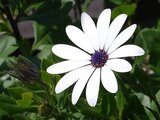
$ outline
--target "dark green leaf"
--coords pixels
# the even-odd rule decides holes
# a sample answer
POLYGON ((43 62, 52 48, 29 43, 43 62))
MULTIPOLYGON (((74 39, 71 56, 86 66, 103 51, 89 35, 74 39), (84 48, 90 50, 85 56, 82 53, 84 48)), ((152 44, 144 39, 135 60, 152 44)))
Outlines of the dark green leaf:
POLYGON ((43 59, 41 65, 41 70, 47 71, 46 70, 49 66, 53 64, 53 62, 47 59, 43 59))
POLYGON ((103 94, 102 99, 102 105, 101 103, 102 107, 102 112, 104 115, 105 116, 108 118, 109 117, 113 115, 114 115, 114 114, 116 111, 116 102, 113 94, 108 93, 104 93, 106 94, 103 94))
POLYGON ((15 98, 16 99, 21 99, 22 97, 22 95, 21 97, 22 93, 26 92, 25 91, 23 88, 19 87, 12 87, 8 88, 8 90, 9 94, 15 98))
POLYGON ((128 15, 129 16, 133 16, 135 12, 136 6, 136 4, 131 4, 127 5, 123 5, 119 6, 112 10, 112 18, 114 18, 120 14, 124 13, 128 15))
POLYGON ((54 25, 64 23, 67 18, 67 15, 71 8, 72 8, 73 2, 71 1, 66 2, 62 2, 61 0, 57 1, 45 1, 37 10, 32 16, 28 16, 30 17, 26 19, 32 19, 36 21, 41 24, 44 24, 51 27, 54 25), (61 3, 63 3, 62 5, 61 7, 61 3))
POLYGON ((51 86, 53 82, 52 81, 51 75, 50 75, 45 71, 41 71, 41 77, 44 82, 49 86, 51 86))
POLYGON ((14 99, 12 97, 2 94, 0 94, 0 102, 4 102, 12 104, 15 104, 16 103, 14 99))
POLYGON ((91 107, 87 104, 85 103, 87 102, 79 101, 78 102, 76 106, 81 112, 82 113, 87 117, 88 116, 90 118, 97 119, 100 118, 98 119, 102 118, 102 115, 100 113, 100 109, 96 107, 91 107))

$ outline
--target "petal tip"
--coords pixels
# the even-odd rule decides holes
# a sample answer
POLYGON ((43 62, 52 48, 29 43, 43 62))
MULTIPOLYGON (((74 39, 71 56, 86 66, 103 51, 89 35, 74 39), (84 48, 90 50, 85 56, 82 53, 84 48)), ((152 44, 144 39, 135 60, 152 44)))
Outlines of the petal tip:
POLYGON ((116 93, 118 91, 118 87, 116 88, 115 88, 109 91, 111 93, 116 93))
POLYGON ((137 26, 137 24, 134 24, 130 26, 132 28, 133 32, 136 30, 137 26))
POLYGON ((101 12, 110 12, 111 14, 111 9, 109 8, 106 9, 101 12))
POLYGON ((87 12, 82 12, 81 15, 81 17, 83 17, 89 14, 85 13, 87 12))
POLYGON ((127 17, 127 14, 121 14, 123 17, 127 17))
POLYGON ((95 103, 91 103, 89 104, 91 107, 95 107, 97 105, 95 103))
POLYGON ((72 98, 72 104, 75 105, 76 105, 77 101, 72 98))
POLYGON ((142 48, 138 46, 139 48, 139 50, 137 52, 137 56, 142 56, 146 53, 145 52, 142 48))
POLYGON ((46 69, 47 73, 52 74, 52 69, 51 71, 50 67, 49 67, 46 69))
POLYGON ((51 50, 52 50, 53 53, 55 53, 57 46, 58 45, 54 45, 51 50))
POLYGON ((127 18, 127 14, 121 14, 117 17, 122 17, 125 21, 127 18))
POLYGON ((62 92, 56 85, 55 92, 57 94, 61 92, 62 92))

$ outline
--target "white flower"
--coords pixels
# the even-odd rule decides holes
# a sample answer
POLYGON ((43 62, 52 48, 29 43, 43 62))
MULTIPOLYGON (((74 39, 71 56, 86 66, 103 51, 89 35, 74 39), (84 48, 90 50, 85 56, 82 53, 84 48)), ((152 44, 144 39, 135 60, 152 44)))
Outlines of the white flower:
POLYGON ((134 32, 136 28, 136 23, 130 26, 124 30, 119 34, 118 34, 126 20, 127 16, 126 14, 122 14, 116 17, 110 25, 111 13, 111 9, 105 9, 100 15, 97 22, 97 27, 91 18, 88 14, 84 13, 81 14, 81 23, 83 31, 78 28, 74 26, 70 25, 66 27, 66 32, 68 36, 73 43, 78 46, 76 47, 69 45, 62 44, 54 45, 52 49, 53 53, 58 56, 66 60, 62 62, 53 65, 47 68, 47 72, 53 74, 57 74, 66 73, 57 84, 55 89, 56 93, 60 93, 75 83, 72 94, 72 104, 76 104, 83 90, 86 85, 86 97, 87 101, 90 106, 95 106, 97 102, 100 84, 100 80, 103 86, 108 92, 112 93, 116 93, 118 89, 117 81, 113 71, 120 72, 127 72, 131 71, 132 67, 130 63, 121 57, 140 56, 144 54, 144 50, 136 45, 128 45, 120 46, 123 44, 131 37, 134 32))

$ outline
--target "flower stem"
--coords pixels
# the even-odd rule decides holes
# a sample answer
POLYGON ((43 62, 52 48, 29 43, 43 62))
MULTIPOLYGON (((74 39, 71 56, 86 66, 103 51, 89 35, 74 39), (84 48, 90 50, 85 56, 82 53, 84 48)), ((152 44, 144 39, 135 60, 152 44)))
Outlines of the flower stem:
POLYGON ((76 4, 78 9, 79 15, 80 16, 82 12, 81 3, 79 0, 76 0, 76 4))
POLYGON ((9 1, 7 0, 2 0, 2 3, 4 7, 4 13, 6 14, 7 18, 9 21, 13 30, 13 32, 15 36, 17 39, 18 41, 21 36, 17 25, 17 24, 16 20, 14 20, 9 7, 9 1))
POLYGON ((48 88, 44 82, 40 81, 39 83, 40 85, 46 92, 47 103, 51 105, 50 94, 49 90, 48 89, 48 88))

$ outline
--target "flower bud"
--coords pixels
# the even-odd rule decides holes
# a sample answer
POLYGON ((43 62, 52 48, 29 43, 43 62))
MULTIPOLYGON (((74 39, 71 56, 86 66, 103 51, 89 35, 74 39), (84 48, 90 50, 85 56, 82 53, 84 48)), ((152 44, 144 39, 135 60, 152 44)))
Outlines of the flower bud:
POLYGON ((20 56, 18 57, 16 62, 10 61, 8 64, 8 68, 9 66, 10 70, 6 72, 9 74, 17 78, 23 82, 25 82, 31 84, 32 84, 38 80, 40 80, 40 76, 39 71, 36 65, 35 65, 30 61, 26 58, 22 56, 20 56))

